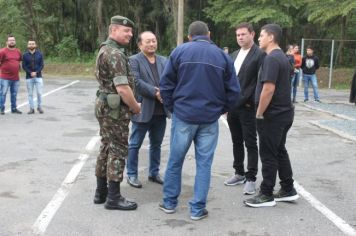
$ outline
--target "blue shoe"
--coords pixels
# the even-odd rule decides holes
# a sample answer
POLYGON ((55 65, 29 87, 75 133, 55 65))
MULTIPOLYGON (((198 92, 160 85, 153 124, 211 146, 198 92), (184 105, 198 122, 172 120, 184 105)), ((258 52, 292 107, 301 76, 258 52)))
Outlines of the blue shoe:
POLYGON ((163 205, 165 204, 161 203, 159 205, 159 209, 166 213, 167 214, 171 214, 175 213, 176 209, 175 211, 175 208, 169 208, 163 205))
POLYGON ((191 216, 190 218, 195 221, 201 220, 202 219, 208 216, 208 210, 204 209, 203 209, 201 214, 198 216, 191 216))

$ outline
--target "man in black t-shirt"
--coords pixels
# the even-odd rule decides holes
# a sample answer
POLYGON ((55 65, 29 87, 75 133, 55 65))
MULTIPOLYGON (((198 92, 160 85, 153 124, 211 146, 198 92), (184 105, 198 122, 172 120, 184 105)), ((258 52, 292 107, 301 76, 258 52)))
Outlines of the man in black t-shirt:
POLYGON ((267 53, 260 70, 256 89, 255 100, 257 109, 256 113, 257 129, 259 140, 260 156, 262 164, 262 172, 263 180, 260 187, 260 193, 255 197, 245 200, 244 203, 249 206, 254 207, 274 206, 277 201, 293 201, 299 198, 299 197, 293 185, 292 170, 287 150, 285 146, 287 133, 292 125, 294 116, 294 108, 291 102, 290 97, 291 86, 290 81, 290 67, 289 62, 283 51, 280 49, 279 44, 282 35, 282 31, 279 25, 273 24, 268 24, 262 27, 259 39, 260 48, 267 53), (273 190, 276 180, 277 170, 279 175, 281 187, 278 193, 273 194, 273 190))

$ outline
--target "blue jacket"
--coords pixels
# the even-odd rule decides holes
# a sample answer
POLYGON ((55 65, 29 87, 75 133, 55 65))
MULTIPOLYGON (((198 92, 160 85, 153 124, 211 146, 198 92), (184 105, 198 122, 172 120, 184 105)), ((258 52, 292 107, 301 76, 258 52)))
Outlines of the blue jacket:
POLYGON ((31 72, 35 72, 37 73, 36 77, 38 78, 42 78, 42 73, 41 73, 44 66, 43 57, 41 52, 37 49, 36 49, 34 54, 32 54, 28 51, 27 51, 23 54, 22 61, 22 68, 25 70, 26 74, 26 79, 32 78, 31 76, 31 72))
MULTIPOLYGON (((145 123, 150 121, 154 113, 155 105, 157 100, 156 97, 156 91, 155 87, 159 87, 159 84, 155 80, 149 65, 149 63, 142 52, 141 52, 130 57, 130 63, 135 79, 136 100, 141 104, 141 113, 131 116, 131 120, 135 122, 145 123)), ((162 72, 166 62, 166 58, 160 55, 156 55, 156 61, 158 73, 160 76, 162 72)), ((165 109, 166 116, 170 117, 169 112, 165 109)))
POLYGON ((160 90, 164 105, 167 109, 175 114, 180 119, 188 123, 197 124, 208 124, 214 122, 224 113, 232 109, 237 102, 240 92, 240 88, 232 60, 206 36, 195 36, 192 41, 185 43, 177 47, 171 54, 160 79, 160 90))

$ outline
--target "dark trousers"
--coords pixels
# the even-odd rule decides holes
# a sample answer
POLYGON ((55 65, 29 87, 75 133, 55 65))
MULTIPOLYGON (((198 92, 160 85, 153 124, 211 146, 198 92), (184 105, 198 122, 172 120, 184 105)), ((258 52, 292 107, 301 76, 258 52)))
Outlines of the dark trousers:
POLYGON ((288 114, 284 114, 280 117, 276 117, 272 119, 265 119, 261 120, 257 119, 257 129, 259 137, 259 151, 262 164, 262 172, 263 180, 260 187, 262 193, 268 196, 272 195, 276 180, 277 170, 280 180, 281 188, 287 191, 291 191, 293 187, 292 169, 288 153, 285 146, 287 134, 293 122, 294 112, 289 112, 288 114))
POLYGON ((247 180, 252 181, 256 181, 256 177, 258 169, 258 156, 257 139, 256 126, 255 111, 254 107, 247 107, 245 106, 228 113, 227 119, 229 126, 230 131, 233 144, 233 154, 234 158, 233 167, 235 170, 235 174, 246 175, 247 180), (246 146, 247 152, 247 171, 245 174, 244 164, 245 154, 244 145, 246 146))

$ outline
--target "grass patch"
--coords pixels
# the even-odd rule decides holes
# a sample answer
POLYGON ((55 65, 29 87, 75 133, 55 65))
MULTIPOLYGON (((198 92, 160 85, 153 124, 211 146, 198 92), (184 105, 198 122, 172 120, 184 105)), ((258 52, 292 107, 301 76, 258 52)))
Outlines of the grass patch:
MULTIPOLYGON (((331 88, 338 89, 350 89, 351 82, 354 71, 354 68, 338 68, 333 70, 333 72, 331 82, 331 88)), ((321 88, 328 88, 329 82, 329 68, 327 67, 321 67, 318 71, 317 69, 318 86, 321 88)))

